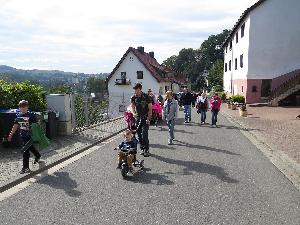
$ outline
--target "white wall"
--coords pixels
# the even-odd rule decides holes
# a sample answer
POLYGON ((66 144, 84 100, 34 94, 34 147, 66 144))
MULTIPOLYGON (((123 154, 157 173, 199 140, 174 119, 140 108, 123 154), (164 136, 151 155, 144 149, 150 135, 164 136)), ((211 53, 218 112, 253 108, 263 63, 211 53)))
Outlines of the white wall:
POLYGON ((250 18, 248 17, 244 20, 245 24, 244 35, 242 39, 241 34, 241 25, 243 25, 243 23, 242 22, 240 26, 231 38, 232 38, 232 50, 229 49, 229 45, 230 41, 229 41, 227 49, 227 53, 226 54, 226 49, 224 49, 224 90, 230 92, 231 90, 231 78, 232 80, 243 79, 247 79, 248 71, 248 58, 249 42, 249 38, 250 18), (240 55, 243 55, 243 68, 240 67, 240 55), (235 70, 235 58, 237 58, 237 70, 235 70), (238 33, 238 43, 236 43, 236 33, 238 33), (231 72, 229 69, 229 63, 231 59, 231 72), (225 72, 225 63, 227 63, 227 72, 225 72))
POLYGON ((159 93, 159 83, 139 60, 132 52, 130 52, 110 79, 108 83, 109 99, 109 112, 113 118, 114 117, 123 114, 119 112, 119 105, 123 105, 128 106, 130 103, 130 96, 132 96, 134 92, 133 88, 134 84, 138 82, 142 83, 143 87, 142 91, 146 92, 150 87, 154 93, 159 93), (115 79, 121 79, 121 72, 126 72, 126 78, 131 80, 131 85, 115 85, 115 79), (137 79, 137 71, 143 71, 143 79, 137 79))
POLYGON ((300 68, 300 1, 298 0, 270 0, 257 7, 250 15, 251 25, 250 29, 249 74, 248 78, 253 79, 271 79, 284 74, 300 68))

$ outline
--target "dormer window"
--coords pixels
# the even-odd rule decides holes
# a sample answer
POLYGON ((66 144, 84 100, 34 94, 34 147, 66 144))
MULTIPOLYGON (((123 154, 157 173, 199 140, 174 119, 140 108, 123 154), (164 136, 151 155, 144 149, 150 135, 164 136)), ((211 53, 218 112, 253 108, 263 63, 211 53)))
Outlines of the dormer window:
POLYGON ((229 48, 231 51, 232 47, 232 39, 230 42, 229 48))
POLYGON ((137 71, 137 79, 143 79, 143 71, 137 71))
POLYGON ((241 26, 241 38, 245 37, 244 36, 245 24, 245 23, 241 26))

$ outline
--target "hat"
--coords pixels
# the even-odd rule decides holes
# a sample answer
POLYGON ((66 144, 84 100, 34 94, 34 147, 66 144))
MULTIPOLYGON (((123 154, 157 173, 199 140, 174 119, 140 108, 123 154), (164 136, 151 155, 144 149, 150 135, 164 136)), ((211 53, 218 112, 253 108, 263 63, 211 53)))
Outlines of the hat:
POLYGON ((138 89, 142 89, 142 84, 141 83, 136 83, 133 87, 133 89, 136 89, 134 90, 138 89))
POLYGON ((150 88, 149 87, 148 92, 152 92, 152 89, 150 88))

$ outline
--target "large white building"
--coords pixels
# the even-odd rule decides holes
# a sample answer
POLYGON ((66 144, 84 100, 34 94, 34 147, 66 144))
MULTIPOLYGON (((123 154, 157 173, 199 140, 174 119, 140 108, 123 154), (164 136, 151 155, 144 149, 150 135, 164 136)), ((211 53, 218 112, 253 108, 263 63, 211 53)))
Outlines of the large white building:
POLYGON ((287 81, 300 74, 300 0, 260 0, 244 12, 234 27, 230 35, 224 43, 224 90, 232 94, 240 94, 246 97, 246 103, 252 103, 261 102, 270 98, 270 94, 280 89, 287 81))
POLYGON ((143 86, 143 91, 147 92, 148 89, 152 89, 152 92, 156 95, 160 94, 164 95, 167 90, 173 90, 173 92, 179 92, 181 87, 185 85, 186 79, 184 75, 171 70, 159 64, 154 57, 154 52, 145 53, 144 47, 139 47, 136 49, 130 46, 129 48, 113 70, 108 78, 109 106, 109 116, 114 117, 121 115, 130 103, 130 99, 134 92, 133 87, 136 83, 141 83, 143 86))

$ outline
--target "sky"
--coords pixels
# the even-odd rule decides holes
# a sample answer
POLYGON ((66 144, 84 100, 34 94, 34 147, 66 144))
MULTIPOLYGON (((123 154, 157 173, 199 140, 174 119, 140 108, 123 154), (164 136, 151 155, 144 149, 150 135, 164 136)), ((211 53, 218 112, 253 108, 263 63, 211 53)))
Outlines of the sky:
POLYGON ((220 33, 225 29, 231 29, 237 21, 245 9, 254 4, 258 0, 122 0, 0 0, 0 65, 7 65, 22 69, 54 69, 72 72, 95 73, 111 72, 120 59, 129 47, 143 46, 146 52, 155 51, 155 57, 159 63, 173 55, 177 55, 182 48, 199 48, 202 42, 211 35, 220 33))

